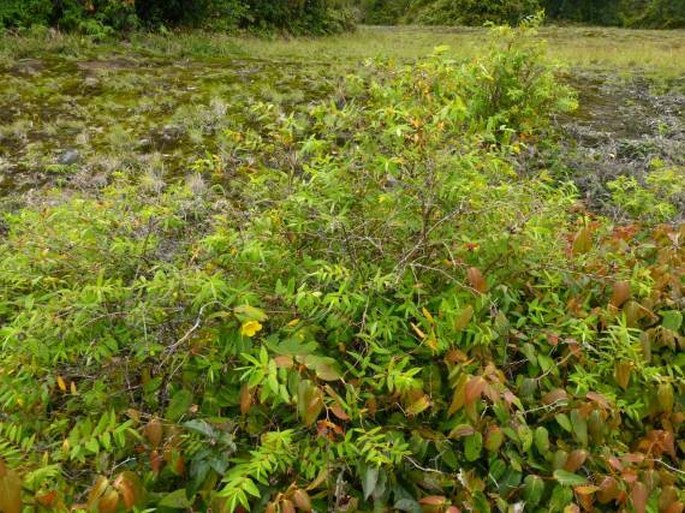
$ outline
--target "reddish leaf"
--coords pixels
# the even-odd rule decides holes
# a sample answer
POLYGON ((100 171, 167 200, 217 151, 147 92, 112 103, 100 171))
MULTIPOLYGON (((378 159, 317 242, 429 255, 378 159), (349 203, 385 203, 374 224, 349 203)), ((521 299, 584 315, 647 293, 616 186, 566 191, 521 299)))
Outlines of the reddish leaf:
POLYGON ((631 493, 631 500, 632 504, 635 509, 636 513, 646 513, 647 508, 647 504, 649 496, 649 491, 646 485, 640 482, 636 482, 633 486, 631 493))
POLYGON ((481 395, 483 392, 486 384, 487 384, 484 378, 480 376, 478 376, 471 379, 466 383, 465 392, 465 404, 468 405, 472 404, 475 400, 480 399, 481 395))
POLYGON ((569 455, 564 466, 564 469, 570 472, 575 472, 581 468, 588 456, 588 451, 580 449, 572 451, 569 455))
POLYGON ((54 506, 57 496, 57 492, 53 490, 42 494, 36 494, 36 499, 39 504, 47 508, 50 508, 54 506))
POLYGON ((446 496, 428 496, 419 500, 420 505, 435 506, 441 506, 446 504, 447 500, 446 496))

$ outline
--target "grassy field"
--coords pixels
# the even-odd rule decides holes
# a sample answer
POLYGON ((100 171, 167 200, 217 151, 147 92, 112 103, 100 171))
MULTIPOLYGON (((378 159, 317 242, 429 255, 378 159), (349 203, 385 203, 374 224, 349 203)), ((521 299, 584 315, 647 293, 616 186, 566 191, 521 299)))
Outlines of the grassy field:
MULTIPOLYGON (((486 29, 471 28, 409 27, 362 27, 354 33, 318 39, 281 39, 273 40, 235 37, 218 34, 184 33, 171 36, 149 35, 135 35, 127 45, 95 45, 77 36, 57 35, 50 36, 6 37, 0 42, 0 63, 8 66, 16 59, 43 54, 63 53, 75 55, 133 53, 142 56, 176 58, 253 58, 331 64, 350 64, 366 58, 379 56, 401 60, 411 60, 429 54, 437 45, 449 45, 458 57, 468 58, 480 53, 486 29)), ((660 31, 581 27, 545 27, 540 30, 540 37, 548 42, 551 60, 569 66, 592 67, 625 71, 647 71, 677 78, 685 72, 685 30, 660 31)))
MULTIPOLYGON (((69 182, 80 187, 103 181, 115 168, 140 168, 157 176, 183 173, 206 152, 221 151, 221 132, 231 124, 230 118, 243 118, 254 103, 265 102, 292 108, 306 106, 309 101, 335 93, 343 75, 360 72, 363 60, 378 57, 407 63, 431 53, 436 46, 449 45, 455 58, 469 59, 484 52, 485 29, 398 27, 362 27, 355 33, 320 39, 288 39, 268 40, 196 33, 165 35, 136 35, 122 43, 97 43, 82 37, 45 32, 5 37, 0 40, 0 109, 0 170, 4 170, 0 186, 6 193, 21 191, 46 183, 69 182), (60 164, 59 154, 71 150, 79 151, 79 166, 60 164)), ((649 77, 650 83, 666 90, 682 88, 685 69, 685 31, 631 31, 618 29, 545 27, 538 35, 549 43, 548 59, 571 76, 590 73, 613 80, 649 77)), ((583 82, 574 81, 574 86, 584 87, 583 82)))

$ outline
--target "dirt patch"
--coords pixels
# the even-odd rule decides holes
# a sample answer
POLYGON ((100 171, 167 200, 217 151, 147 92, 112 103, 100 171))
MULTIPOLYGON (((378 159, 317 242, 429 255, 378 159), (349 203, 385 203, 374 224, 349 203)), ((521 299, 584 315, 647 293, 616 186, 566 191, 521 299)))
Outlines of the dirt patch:
POLYGON ((610 194, 606 185, 620 176, 634 177, 642 184, 657 162, 664 166, 685 166, 685 95, 679 85, 675 83, 669 85, 659 92, 654 81, 642 76, 622 78, 606 73, 592 73, 577 71, 567 80, 579 93, 580 108, 571 116, 559 119, 559 124, 564 135, 562 145, 562 161, 581 191, 587 204, 596 210, 616 215, 608 200, 610 194))

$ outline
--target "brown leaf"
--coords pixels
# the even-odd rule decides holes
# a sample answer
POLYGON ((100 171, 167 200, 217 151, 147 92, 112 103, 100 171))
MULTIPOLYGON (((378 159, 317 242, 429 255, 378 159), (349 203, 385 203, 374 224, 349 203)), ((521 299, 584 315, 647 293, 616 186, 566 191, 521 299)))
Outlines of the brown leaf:
POLYGON ((301 489, 297 489, 293 494, 292 498, 295 504, 300 511, 306 512, 310 512, 312 509, 311 500, 309 496, 305 490, 301 489))
POLYGON ((161 423, 158 418, 152 418, 145 427, 143 431, 145 436, 151 444, 153 448, 158 448, 162 440, 163 432, 163 427, 161 423))
POLYGON ((631 493, 631 501, 635 509, 636 513, 646 513, 647 508, 647 504, 649 496, 649 491, 647 487, 644 483, 640 482, 636 482, 633 486, 631 493))
POLYGON ((447 504, 447 498, 444 496, 426 496, 419 500, 419 504, 426 506, 441 506, 447 504))
POLYGON ((660 513, 664 513, 669 510, 672 505, 678 501, 678 492, 674 486, 664 486, 659 497, 658 507, 660 513))
POLYGON ((294 366, 294 359, 290 356, 284 355, 280 355, 273 358, 277 368, 282 368, 289 369, 294 366))
POLYGON ((461 331, 466 328, 469 324, 474 314, 474 310, 472 306, 468 305, 461 311, 459 315, 455 321, 454 327, 456 331, 461 331))
POLYGON ((477 291, 481 293, 486 293, 488 288, 486 281, 483 276, 481 272, 478 268, 474 267, 470 267, 467 271, 467 275, 470 286, 477 291))
POLYGON ((458 411, 464 406, 466 397, 466 385, 468 381, 468 377, 466 374, 462 374, 456 384, 454 388, 454 392, 452 401, 448 410, 448 415, 452 415, 458 411))
POLYGON ((542 403, 547 406, 561 402, 565 402, 568 401, 568 393, 563 389, 559 388, 551 391, 544 395, 541 399, 542 403))
POLYGON ((150 465, 152 470, 154 474, 159 474, 163 463, 163 459, 159 453, 156 449, 150 452, 150 465))
POLYGON ((253 402, 253 396, 251 391, 247 384, 243 384, 241 387, 239 396, 240 402, 240 408, 241 414, 246 415, 250 410, 252 406, 253 402))
POLYGON ((595 402, 601 407, 605 409, 610 409, 610 404, 607 398, 603 395, 599 393, 593 392, 589 392, 585 395, 587 399, 595 402))
POLYGON ((622 361, 616 363, 614 374, 617 383, 621 388, 625 390, 627 389, 632 371, 632 363, 628 361, 622 361))
POLYGON ((99 513, 114 513, 117 511, 120 499, 119 494, 115 489, 109 488, 98 502, 98 509, 97 507, 99 513))
POLYGON ((142 487, 139 479, 136 474, 130 471, 123 471, 113 480, 113 487, 119 491, 124 504, 127 509, 131 509, 140 503, 142 498, 142 487))
POLYGON ((22 501, 21 497, 22 481, 18 474, 13 470, 7 467, 2 459, 0 459, 0 511, 3 513, 21 513, 22 509, 22 501))
POLYGON ((575 472, 582 467, 588 456, 588 451, 580 449, 571 452, 568 457, 564 466, 564 470, 571 472, 575 472))
POLYGON ((350 418, 338 403, 334 403, 329 409, 338 419, 345 421, 350 420, 350 418))
POLYGON ((94 508, 100 498, 105 492, 109 486, 109 482, 107 478, 103 476, 98 476, 94 484, 91 488, 88 494, 88 505, 90 509, 94 508))
POLYGON ((614 283, 610 303, 610 305, 616 308, 620 308, 630 297, 631 292, 630 289, 630 283, 625 281, 623 281, 614 283))
POLYGON ((406 411, 409 416, 414 416, 419 414, 431 406, 430 398, 426 394, 422 394, 417 398, 407 405, 406 411))
POLYGON ((600 503, 606 504, 617 499, 621 491, 618 482, 615 478, 611 476, 606 476, 601 482, 599 486, 599 491, 597 497, 600 503))
POLYGON ((684 510, 685 512, 685 506, 682 502, 678 502, 673 504, 667 509, 665 513, 683 513, 684 510))
POLYGON ((296 513, 296 510, 293 502, 288 499, 284 499, 280 504, 280 509, 281 513, 296 513))
POLYGON ((410 323, 411 326, 414 331, 420 340, 422 340, 426 338, 426 334, 415 324, 414 323, 410 323))

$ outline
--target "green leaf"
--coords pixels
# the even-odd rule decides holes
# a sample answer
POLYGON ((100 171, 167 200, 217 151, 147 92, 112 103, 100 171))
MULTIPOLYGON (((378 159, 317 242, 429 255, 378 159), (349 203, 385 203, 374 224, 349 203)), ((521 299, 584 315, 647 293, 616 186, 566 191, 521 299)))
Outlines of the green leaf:
POLYGON ((578 486, 587 484, 587 480, 583 477, 573 473, 561 469, 554 471, 553 477, 562 485, 565 486, 578 486))
POLYGON ((555 416, 555 419, 560 426, 566 431, 570 433, 571 433, 573 429, 569 417, 564 413, 560 413, 555 416))
POLYGON ((378 482, 379 472, 379 468, 374 466, 367 466, 364 470, 362 477, 362 485, 364 496, 364 500, 368 500, 373 493, 375 489, 378 482))
POLYGON ((665 328, 674 332, 678 332, 683 322, 683 314, 679 311, 661 311, 662 321, 661 325, 665 328))
POLYGON ((541 455, 545 455, 549 450, 550 447, 549 434, 546 428, 542 426, 536 428, 534 435, 534 440, 535 446, 537 450, 541 455))
POLYGON ((332 358, 313 355, 307 355, 304 359, 304 365, 315 372, 318 378, 325 381, 334 381, 342 379, 339 371, 337 362, 332 358))
POLYGON ((185 415, 192 403, 193 397, 191 392, 185 389, 181 389, 174 394, 166 410, 165 415, 167 419, 175 422, 185 415))
POLYGON ((544 480, 540 476, 534 475, 528 475, 524 480, 523 496, 527 504, 533 506, 537 506, 541 500, 544 492, 545 486, 544 480))
POLYGON ((565 507, 572 503, 574 497, 574 493, 572 488, 559 484, 553 489, 549 504, 549 509, 550 513, 563 511, 565 507))
POLYGON ((582 447, 587 447, 589 441, 588 438, 588 431, 587 420, 582 416, 578 410, 572 410, 570 418, 574 434, 578 442, 584 446, 582 447))
POLYGON ((204 420, 196 419, 192 419, 182 424, 185 428, 189 430, 206 436, 212 438, 216 438, 217 435, 214 429, 209 423, 204 420))
POLYGON ((192 502, 187 498, 186 490, 184 487, 183 489, 179 489, 166 495, 162 498, 158 504, 159 507, 165 507, 175 509, 187 509, 192 506, 192 502))
POLYGON ((258 308, 254 307, 250 305, 242 305, 234 308, 234 313, 241 322, 251 321, 264 322, 268 317, 264 311, 258 308))
POLYGON ((477 460, 480 456, 482 451, 483 445, 483 438, 480 432, 476 432, 471 435, 467 436, 464 441, 465 447, 465 456, 468 462, 472 462, 477 460))

